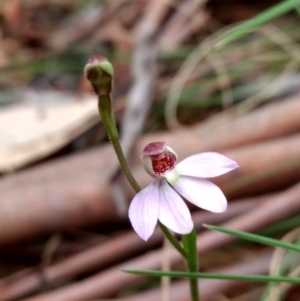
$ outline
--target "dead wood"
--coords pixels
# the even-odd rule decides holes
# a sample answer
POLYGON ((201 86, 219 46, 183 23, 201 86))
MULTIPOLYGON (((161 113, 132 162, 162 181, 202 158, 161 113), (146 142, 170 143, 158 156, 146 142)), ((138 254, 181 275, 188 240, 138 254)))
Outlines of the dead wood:
MULTIPOLYGON (((157 63, 158 54, 157 47, 157 33, 162 17, 169 7, 165 5, 162 5, 161 1, 153 1, 149 5, 141 21, 137 25, 137 40, 132 61, 132 71, 133 83, 128 96, 124 115, 121 126, 121 143, 125 157, 128 158, 136 141, 140 135, 144 126, 145 121, 152 104, 158 72, 157 63), (160 8, 162 12, 157 9, 160 8)), ((119 214, 123 216, 127 216, 127 199, 126 195, 123 175, 119 168, 118 164, 116 164, 114 174, 111 183, 111 191, 114 202, 119 214)))
POLYGON ((77 16, 76 21, 72 20, 73 21, 68 20, 67 24, 58 31, 54 31, 50 37, 49 37, 47 42, 52 48, 60 51, 67 48, 70 44, 78 40, 85 38, 95 31, 106 21, 110 19, 113 15, 117 13, 120 8, 125 1, 120 1, 115 5, 100 5, 92 6, 86 11, 84 16, 77 16))
MULTIPOLYGON (((162 255, 160 250, 152 251, 116 266, 71 285, 46 293, 26 299, 26 301, 82 301, 97 298, 103 298, 113 296, 129 285, 144 280, 144 276, 125 274, 122 270, 133 269, 160 269, 162 255)), ((252 232, 274 223, 278 222, 300 211, 300 204, 299 200, 300 188, 300 183, 285 191, 277 194, 261 197, 257 197, 257 200, 266 200, 260 205, 256 206, 250 211, 237 217, 226 223, 222 226, 238 230, 252 232)), ((210 231, 206 231, 198 235, 197 242, 198 253, 201 255, 221 247, 235 240, 235 237, 217 232, 210 231)), ((177 267, 183 264, 181 256, 173 248, 170 252, 170 261, 173 267, 177 267)))
POLYGON ((300 94, 286 99, 268 104, 249 113, 243 116, 236 118, 230 113, 218 116, 217 120, 214 119, 205 121, 195 126, 188 128, 179 129, 170 133, 168 132, 156 133, 142 137, 137 151, 138 155, 146 144, 153 141, 166 141, 168 145, 174 148, 181 158, 202 151, 207 151, 211 150, 218 151, 248 145, 256 142, 269 140, 278 137, 280 137, 294 133, 300 130, 300 119, 298 113, 300 109, 300 94))
MULTIPOLYGON (((99 148, 76 155, 46 163, 19 173, 6 176, 0 183, 0 202, 1 206, 0 215, 2 226, 0 230, 0 244, 6 244, 22 240, 31 236, 54 232, 72 227, 77 227, 112 221, 120 219, 117 214, 110 196, 109 181, 116 159, 110 146, 106 145, 99 148)), ((298 114, 300 107, 299 96, 283 102, 270 105, 238 119, 218 127, 209 130, 203 125, 170 133, 152 134, 145 136, 138 141, 136 149, 136 158, 146 143, 153 141, 164 140, 178 152, 180 158, 199 152, 209 150, 222 150, 273 138, 295 132, 300 129, 300 121, 298 114)), ((244 195, 250 191, 254 193, 266 189, 276 189, 280 182, 286 187, 299 179, 298 156, 300 152, 300 142, 299 135, 292 136, 224 153, 240 162, 241 168, 217 180, 217 182, 230 198, 244 195), (263 173, 266 179, 258 184, 260 179, 263 173), (267 178, 271 174, 276 176, 267 178), (279 166, 278 170, 273 169, 279 166)), ((139 182, 143 187, 151 178, 145 173, 137 159, 134 166, 134 172, 139 182)), ((133 196, 133 191, 129 188, 129 195, 133 196)))
MULTIPOLYGON (((71 279, 81 274, 93 271, 98 270, 113 263, 118 260, 125 260, 131 256, 147 250, 156 246, 162 242, 163 238, 162 232, 157 228, 154 233, 147 243, 143 241, 132 231, 126 233, 122 235, 88 249, 42 269, 27 269, 0 280, 0 291, 1 289, 0 301, 8 301, 20 298, 46 287, 51 287, 58 283, 71 279)), ((208 212, 197 212, 193 214, 193 218, 196 230, 202 228, 202 223, 207 223, 216 224, 224 221, 236 216, 249 210, 257 203, 255 199, 247 199, 230 205, 227 211, 221 214, 215 214, 208 212)))
MULTIPOLYGON (((205 6, 207 0, 187 0, 189 1, 184 1, 179 4, 173 1, 169 3, 176 7, 175 12, 167 23, 164 29, 160 38, 161 42, 160 43, 163 49, 172 50, 177 48, 192 35, 191 25, 191 21, 193 21, 197 18, 201 20, 198 26, 200 29, 204 27, 207 21, 207 16, 204 12, 203 6, 205 6)), ((198 28, 198 34, 200 30, 198 28)))
POLYGON ((265 193, 269 191, 277 191, 286 187, 300 180, 300 135, 296 134, 288 137, 264 142, 229 151, 223 152, 228 156, 233 158, 240 163, 240 168, 234 172, 215 179, 214 182, 221 186, 228 197, 232 198, 261 193, 265 193))

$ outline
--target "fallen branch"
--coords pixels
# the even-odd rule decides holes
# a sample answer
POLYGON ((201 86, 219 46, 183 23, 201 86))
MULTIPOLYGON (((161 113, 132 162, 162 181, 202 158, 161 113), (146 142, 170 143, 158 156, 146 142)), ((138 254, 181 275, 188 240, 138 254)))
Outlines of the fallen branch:
MULTIPOLYGON (((5 177, 0 183, 0 217, 2 226, 0 230, 0 241, 2 245, 22 240, 37 235, 59 231, 72 227, 79 227, 121 219, 117 214, 110 195, 109 180, 116 162, 109 144, 105 146, 76 155, 43 164, 37 167, 5 177)), ((180 158, 202 151, 228 149, 265 140, 295 132, 300 129, 300 120, 298 116, 300 109, 300 100, 296 97, 278 104, 273 104, 215 129, 211 129, 210 134, 200 126, 171 133, 152 134, 142 138, 137 142, 135 167, 134 172, 139 183, 143 186, 151 180, 142 168, 138 159, 140 151, 148 142, 153 141, 165 140, 178 153, 180 158)), ((286 187, 296 182, 300 178, 298 164, 300 149, 300 134, 223 153, 239 162, 242 167, 216 181, 229 197, 240 197, 250 192, 255 193, 268 189, 278 189, 279 185, 286 187), (261 182, 261 176, 265 176, 265 180, 261 182)), ((128 188, 129 196, 133 195, 132 189, 128 188)))
MULTIPOLYGON (((0 280, 0 301, 8 301, 20 298, 46 287, 51 287, 56 283, 70 279, 85 273, 97 270, 121 260, 125 260, 129 257, 157 246, 162 242, 163 238, 162 232, 158 229, 156 229, 150 240, 146 243, 139 238, 136 233, 132 231, 90 248, 84 251, 69 257, 61 261, 44 268, 43 270, 29 269, 22 271, 0 280)), ((215 214, 205 211, 193 213, 193 218, 196 229, 202 229, 202 224, 205 223, 217 224, 236 216, 249 210, 257 203, 255 199, 250 199, 238 202, 231 204, 227 211, 221 214, 215 214)))
MULTIPOLYGON (((141 134, 148 113, 153 101, 154 94, 157 77, 157 59, 158 55, 157 46, 157 30, 159 29, 162 18, 161 14, 164 14, 168 11, 166 5, 162 5, 161 1, 153 1, 149 5, 141 21, 137 25, 137 39, 132 62, 132 66, 133 84, 128 96, 123 120, 121 126, 121 143, 125 157, 128 159, 135 142, 141 134), (163 12, 160 14, 159 7, 163 12)), ((111 191, 113 199, 115 203, 116 209, 121 216, 127 216, 127 201, 124 184, 124 180, 123 174, 120 170, 118 164, 116 164, 111 183, 111 191)))
MULTIPOLYGON (((68 286, 24 300, 29 301, 82 301, 97 298, 104 298, 112 296, 116 294, 121 290, 130 285, 136 283, 145 279, 145 276, 133 275, 126 274, 121 270, 134 269, 159 269, 161 265, 161 259, 162 257, 161 250, 150 252, 109 269, 68 286)), ((243 231, 255 231, 267 226, 278 222, 300 211, 300 204, 299 200, 300 188, 300 183, 281 193, 257 198, 257 202, 262 199, 265 200, 261 205, 255 206, 252 210, 233 219, 222 226, 243 231)), ((217 232, 206 231, 198 236, 197 241, 198 253, 202 255, 206 253, 221 247, 235 240, 235 237, 217 232)), ((170 252, 170 261, 173 267, 183 264, 181 256, 173 249, 170 252)))
POLYGON ((268 104, 247 114, 234 119, 231 113, 225 113, 217 119, 208 120, 195 126, 181 129, 171 132, 164 132, 147 135, 141 138, 141 143, 138 144, 137 153, 139 154, 145 145, 153 141, 164 141, 176 150, 180 157, 188 156, 200 151, 217 151, 239 147, 262 141, 270 140, 276 138, 285 136, 300 131, 300 119, 298 113, 300 109, 300 96, 299 94, 292 97, 268 104))

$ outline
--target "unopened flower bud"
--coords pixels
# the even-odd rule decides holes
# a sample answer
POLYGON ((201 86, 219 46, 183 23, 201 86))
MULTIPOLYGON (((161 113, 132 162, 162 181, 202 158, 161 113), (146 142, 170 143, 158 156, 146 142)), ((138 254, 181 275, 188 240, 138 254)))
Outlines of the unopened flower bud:
POLYGON ((91 83, 93 87, 96 94, 101 95, 108 95, 111 93, 113 86, 113 77, 114 73, 113 68, 110 62, 104 57, 100 55, 93 55, 88 61, 84 69, 84 73, 87 78, 91 83))

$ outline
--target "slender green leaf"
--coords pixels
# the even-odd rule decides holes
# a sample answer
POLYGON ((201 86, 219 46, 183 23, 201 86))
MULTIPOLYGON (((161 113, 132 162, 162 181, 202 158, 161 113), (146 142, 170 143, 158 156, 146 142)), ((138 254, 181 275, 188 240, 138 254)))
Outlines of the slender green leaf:
POLYGON ((174 278, 199 278, 214 279, 235 280, 242 281, 265 282, 280 282, 293 283, 300 284, 300 278, 294 277, 277 276, 255 275, 245 275, 229 274, 207 273, 202 273, 180 272, 153 271, 149 270, 125 270, 125 272, 132 274, 144 275, 149 276, 159 277, 168 276, 174 278))
MULTIPOLYGON (((294 265, 298 260, 296 259, 300 256, 297 252, 289 250, 285 252, 285 256, 280 260, 276 274, 280 276, 284 276, 287 275, 294 265)), ((278 284, 274 282, 269 282, 266 287, 261 297, 260 301, 268 300, 270 292, 274 291, 273 290, 278 284)), ((281 300, 286 292, 285 290, 279 290, 278 293, 280 296, 281 297, 277 300, 281 300)), ((300 239, 295 240, 295 244, 299 245, 300 243, 300 239)))
POLYGON ((232 235, 240 238, 252 241, 258 242, 263 244, 270 245, 276 247, 280 247, 291 250, 300 252, 300 246, 294 244, 283 242, 279 240, 268 238, 260 235, 239 231, 225 228, 217 226, 208 225, 204 225, 206 228, 217 231, 232 235))
POLYGON ((298 15, 300 16, 300 7, 298 6, 296 6, 295 9, 298 15))
POLYGON ((223 36, 218 43, 218 46, 222 46, 239 38, 245 35, 254 30, 260 26, 270 21, 275 18, 295 9, 300 3, 300 0, 287 0, 280 3, 261 13, 247 21, 236 27, 223 36))
POLYGON ((299 226, 300 226, 300 215, 297 215, 278 223, 274 224, 273 224, 269 227, 265 229, 263 229, 257 234, 264 236, 274 236, 290 230, 299 226))

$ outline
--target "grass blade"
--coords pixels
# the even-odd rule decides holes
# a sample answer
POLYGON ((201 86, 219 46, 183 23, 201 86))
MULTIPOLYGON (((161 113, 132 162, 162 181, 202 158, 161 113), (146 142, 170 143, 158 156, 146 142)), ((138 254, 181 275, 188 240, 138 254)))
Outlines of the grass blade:
POLYGON ((267 245, 269 245, 275 247, 282 247, 282 248, 295 251, 300 252, 300 246, 294 244, 283 242, 279 240, 273 239, 259 235, 240 231, 225 228, 217 226, 208 225, 204 225, 206 228, 220 232, 228 234, 247 240, 253 241, 267 245))
POLYGON ((231 30, 222 37, 219 41, 217 45, 220 47, 241 37, 245 35, 254 30, 260 26, 270 21, 275 18, 295 9, 300 3, 300 0, 287 0, 280 3, 261 13, 231 30))
POLYGON ((255 275, 247 275, 229 274, 207 273, 202 273, 180 272, 162 271, 140 270, 125 270, 125 272, 132 274, 144 275, 149 276, 159 277, 168 276, 174 278, 199 278, 214 279, 235 280, 242 281, 265 282, 280 282, 293 283, 300 284, 300 278, 296 277, 277 276, 255 275))

